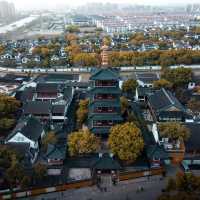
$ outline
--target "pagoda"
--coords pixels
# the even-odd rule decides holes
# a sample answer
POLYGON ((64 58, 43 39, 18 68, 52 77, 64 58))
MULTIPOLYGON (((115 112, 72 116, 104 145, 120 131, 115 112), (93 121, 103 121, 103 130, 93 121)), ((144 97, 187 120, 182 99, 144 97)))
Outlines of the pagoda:
POLYGON ((89 94, 89 106, 88 125, 91 132, 103 138, 108 136, 111 127, 116 124, 121 123, 122 121, 120 106, 120 98, 121 92, 119 86, 119 70, 117 69, 108 67, 108 48, 105 44, 102 48, 101 59, 102 57, 102 64, 100 68, 96 68, 92 73, 90 80, 91 84, 89 94))

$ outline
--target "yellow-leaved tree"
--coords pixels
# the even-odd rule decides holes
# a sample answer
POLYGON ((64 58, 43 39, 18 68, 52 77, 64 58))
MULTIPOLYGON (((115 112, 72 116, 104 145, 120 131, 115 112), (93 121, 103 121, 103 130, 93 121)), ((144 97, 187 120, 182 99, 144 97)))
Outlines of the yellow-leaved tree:
POLYGON ((68 138, 68 149, 70 156, 75 156, 92 153, 97 152, 97 151, 100 147, 100 140, 93 134, 87 129, 88 130, 79 130, 78 132, 74 132, 69 135, 68 138))
POLYGON ((110 149, 111 149, 112 153, 118 157, 118 158, 127 163, 131 163, 135 161, 142 151, 144 147, 144 143, 140 129, 133 123, 127 122, 128 123, 120 124, 116 125, 112 127, 110 133, 108 141, 110 149))

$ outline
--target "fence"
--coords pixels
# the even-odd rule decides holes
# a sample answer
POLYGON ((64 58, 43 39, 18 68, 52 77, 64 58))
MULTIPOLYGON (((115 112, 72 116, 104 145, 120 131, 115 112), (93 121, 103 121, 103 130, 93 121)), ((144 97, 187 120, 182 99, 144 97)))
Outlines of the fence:
POLYGON ((64 191, 67 190, 72 189, 76 189, 84 187, 88 187, 93 185, 93 181, 91 180, 83 180, 85 181, 80 181, 66 184, 53 187, 43 188, 33 189, 28 191, 14 192, 11 194, 9 193, 0 195, 0 200, 5 200, 21 198, 33 196, 38 195, 54 192, 64 191))
POLYGON ((122 181, 133 179, 141 177, 143 177, 157 175, 162 175, 164 171, 164 168, 159 168, 157 169, 153 169, 146 171, 148 170, 141 171, 137 171, 121 172, 119 175, 119 180, 122 181))

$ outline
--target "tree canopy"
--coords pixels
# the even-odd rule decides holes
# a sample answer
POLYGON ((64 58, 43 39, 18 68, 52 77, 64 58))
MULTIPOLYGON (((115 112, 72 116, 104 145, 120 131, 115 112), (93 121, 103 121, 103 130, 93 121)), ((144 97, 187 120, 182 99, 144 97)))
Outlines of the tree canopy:
POLYGON ((130 66, 135 65, 133 66, 156 65, 160 65, 164 67, 170 66, 173 65, 177 65, 186 64, 184 65, 192 64, 196 64, 200 63, 200 53, 199 51, 187 50, 183 49, 179 49, 177 50, 155 50, 142 52, 132 51, 113 51, 109 53, 109 66, 115 67, 126 66, 130 66))
POLYGON ((186 68, 180 67, 182 68, 172 69, 168 69, 164 70, 162 74, 162 78, 167 80, 168 81, 173 84, 174 87, 182 86, 189 83, 192 79, 192 70, 188 68, 186 68))
POLYGON ((68 149, 70 156, 76 156, 84 154, 94 153, 95 152, 99 149, 100 145, 100 142, 98 138, 93 134, 88 131, 90 130, 79 130, 78 132, 74 132, 69 135, 68 138, 68 149))
POLYGON ((121 113, 124 114, 127 109, 128 109, 129 105, 128 99, 126 97, 122 96, 121 98, 120 96, 120 103, 121 109, 121 113))
POLYGON ((190 99, 187 105, 190 110, 194 113, 198 115, 200 112, 200 101, 195 99, 196 98, 191 98, 193 99, 190 99))
POLYGON ((0 94, 0 129, 1 133, 0 136, 3 133, 5 133, 14 126, 15 122, 15 114, 18 109, 20 106, 20 102, 15 99, 15 98, 2 94, 0 94))
POLYGON ((52 145, 56 144, 57 140, 57 138, 55 132, 51 131, 47 133, 42 140, 42 143, 45 149, 46 150, 49 144, 53 144, 52 145))
POLYGON ((47 174, 47 168, 44 164, 38 163, 34 166, 34 177, 36 180, 40 180, 44 178, 47 174))
POLYGON ((111 128, 109 138, 108 140, 109 146, 114 155, 115 155, 120 159, 123 161, 128 162, 134 162, 140 154, 142 152, 144 145, 144 143, 140 129, 133 123, 127 122, 127 123, 116 125, 111 128))
POLYGON ((78 108, 76 112, 77 126, 80 127, 81 127, 87 118, 88 114, 88 108, 89 100, 87 99, 85 100, 80 100, 78 108))
POLYGON ((96 53, 79 53, 75 55, 73 59, 73 63, 76 65, 83 66, 93 67, 94 66, 98 66, 100 62, 100 58, 99 57, 96 53))
POLYGON ((199 199, 200 185, 200 178, 197 176, 192 175, 194 174, 188 173, 184 173, 186 174, 181 173, 177 173, 176 177, 174 178, 170 178, 168 181, 166 189, 166 192, 161 195, 158 199, 159 200, 195 200, 199 199))
POLYGON ((80 31, 79 26, 73 25, 71 25, 67 27, 66 30, 67 31, 70 33, 79 33, 80 31))
POLYGON ((163 88, 170 89, 172 87, 172 83, 169 81, 165 79, 161 79, 153 82, 153 86, 155 89, 159 89, 163 88))
POLYGON ((180 123, 178 122, 163 122, 158 125, 159 132, 162 137, 167 137, 172 140, 176 140, 180 139, 183 140, 187 140, 189 138, 190 134, 190 133, 189 129, 180 123))
POLYGON ((130 93, 134 95, 135 93, 136 88, 138 85, 137 81, 132 79, 127 79, 129 80, 124 81, 122 87, 122 91, 126 93, 130 93))

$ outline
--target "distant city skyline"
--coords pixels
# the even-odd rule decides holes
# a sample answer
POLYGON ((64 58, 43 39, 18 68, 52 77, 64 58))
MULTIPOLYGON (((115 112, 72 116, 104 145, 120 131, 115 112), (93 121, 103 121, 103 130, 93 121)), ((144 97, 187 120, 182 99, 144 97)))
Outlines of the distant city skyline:
POLYGON ((157 5, 155 6, 162 5, 181 5, 186 4, 199 3, 199 0, 168 0, 164 1, 156 0, 104 0, 103 2, 99 0, 77 0, 73 1, 69 0, 58 0, 54 1, 46 0, 9 0, 7 1, 15 3, 16 8, 19 9, 27 10, 34 9, 53 8, 56 8, 64 5, 67 6, 71 7, 76 6, 83 5, 87 3, 112 3, 127 4, 125 3, 132 4, 137 4, 142 5, 140 4, 149 5, 157 5))

